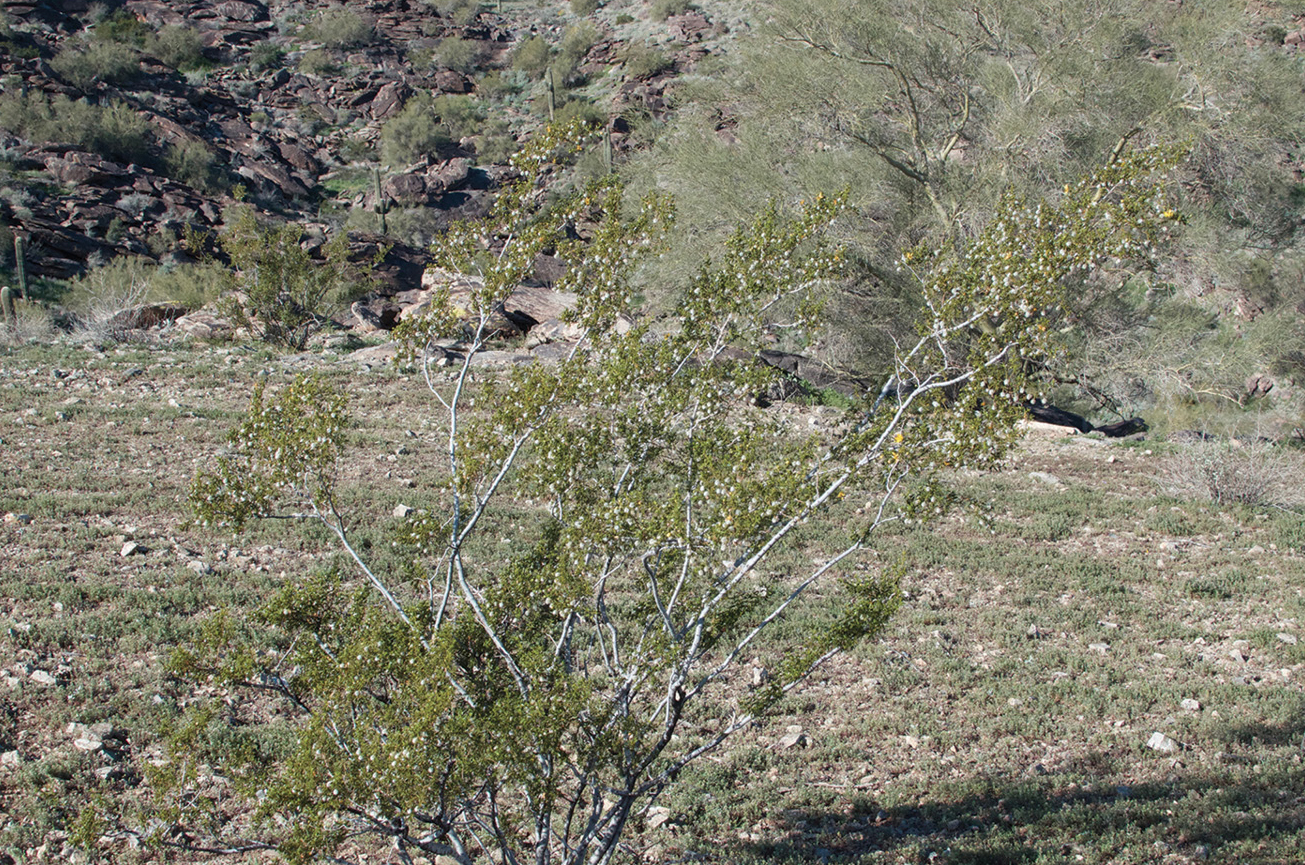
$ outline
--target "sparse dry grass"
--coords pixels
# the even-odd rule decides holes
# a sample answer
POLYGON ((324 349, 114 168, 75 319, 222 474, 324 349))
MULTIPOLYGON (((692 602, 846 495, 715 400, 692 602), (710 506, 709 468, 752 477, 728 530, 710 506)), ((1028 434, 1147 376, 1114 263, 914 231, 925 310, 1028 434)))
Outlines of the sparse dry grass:
MULTIPOLYGON (((986 507, 994 535, 969 513, 884 538, 862 567, 902 567, 910 598, 884 638, 832 662, 775 717, 690 771, 629 840, 629 861, 935 863, 1146 862, 1295 862, 1305 860, 1305 702, 1300 689, 1305 659, 1305 523, 1299 514, 1158 496, 1153 480, 1165 456, 1141 448, 1076 438, 1028 441, 1005 473, 961 482, 986 507), (1170 755, 1145 747, 1156 730, 1184 746, 1170 755)), ((0 765, 0 851, 24 862, 44 845, 48 861, 62 860, 68 828, 94 799, 147 800, 147 761, 161 757, 157 731, 196 695, 165 676, 163 660, 217 609, 239 616, 254 608, 282 578, 334 560, 326 537, 271 523, 237 539, 183 528, 185 492, 197 463, 217 451, 260 376, 275 382, 311 363, 348 387, 359 422, 347 478, 361 542, 380 548, 395 503, 414 503, 440 470, 440 444, 418 382, 346 359, 272 355, 260 349, 133 345, 102 352, 65 346, 0 347, 0 512, 29 513, 33 521, 0 524, 0 751, 18 750, 22 765, 0 765), (76 750, 67 724, 99 721, 125 731, 125 747, 86 754, 76 750), (123 544, 135 540, 147 551, 123 558, 123 544), (37 670, 55 677, 51 686, 31 678, 37 670)), ((828 617, 839 599, 834 585, 784 623, 784 637, 828 617)), ((119 839, 104 839, 99 852, 108 862, 162 860, 119 839)), ((802 557, 818 557, 837 525, 812 531, 802 557)), ((272 710, 232 694, 232 719, 272 710)), ((782 406, 798 424, 822 410, 782 406)))

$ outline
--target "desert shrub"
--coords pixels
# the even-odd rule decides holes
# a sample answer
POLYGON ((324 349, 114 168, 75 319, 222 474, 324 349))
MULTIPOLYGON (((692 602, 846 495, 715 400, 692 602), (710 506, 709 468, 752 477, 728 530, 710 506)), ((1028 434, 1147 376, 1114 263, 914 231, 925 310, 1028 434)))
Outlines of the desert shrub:
POLYGON ((332 52, 327 49, 312 49, 304 53, 299 60, 298 67, 299 71, 307 74, 320 76, 333 74, 339 70, 339 66, 332 52))
MULTIPOLYGON (((217 773, 256 781, 230 790, 263 817, 260 840, 304 861, 330 858, 365 832, 409 857, 578 864, 612 862, 627 829, 690 765, 776 707, 825 660, 879 632, 900 601, 895 572, 857 573, 852 557, 873 547, 883 526, 938 516, 951 502, 940 473, 993 468, 1017 441, 1032 361, 1052 346, 1040 312, 1059 301, 1070 271, 1142 253, 1163 231, 1150 176, 1173 161, 1144 154, 1072 188, 1063 204, 1008 201, 970 245, 919 246, 903 261, 932 302, 896 360, 917 379, 881 410, 863 406, 834 434, 795 429, 746 400, 778 375, 750 360, 772 331, 776 306, 797 326, 814 326, 810 289, 839 273, 842 257, 823 240, 844 202, 817 194, 788 218, 772 203, 734 231, 720 258, 700 268, 674 311, 674 328, 642 322, 625 334, 612 325, 629 304, 629 274, 665 238, 670 203, 654 195, 632 207, 615 178, 596 180, 550 206, 544 191, 560 153, 575 153, 576 124, 533 139, 516 165, 525 175, 501 194, 489 219, 451 228, 433 251, 440 268, 477 284, 457 304, 446 293, 396 334, 406 358, 424 365, 446 357, 432 340, 460 336, 466 357, 439 375, 419 376, 448 436, 446 481, 392 528, 396 557, 364 548, 340 510, 337 479, 352 457, 346 396, 316 376, 257 390, 225 453, 196 475, 189 497, 200 524, 239 531, 255 519, 310 514, 357 568, 354 581, 335 571, 291 577, 255 620, 214 619, 199 641, 177 652, 172 670, 196 683, 278 692, 286 708, 267 725, 296 734, 284 755, 236 747, 214 768, 204 700, 191 706, 170 743, 168 823, 185 842, 212 850, 249 824, 193 790, 217 773), (490 344, 495 312, 549 247, 573 262, 561 287, 581 288, 574 321, 586 335, 562 363, 524 365, 487 382, 471 364, 490 344), (811 523, 838 523, 832 556, 780 565, 773 555, 811 523), (830 622, 803 622, 801 604, 844 572, 843 602, 830 622), (757 635, 774 633, 783 644, 766 681, 749 688, 757 635), (570 242, 566 231, 580 213, 596 219, 590 245, 570 242), (853 515, 832 508, 844 496, 871 503, 853 515), (974 315, 1005 325, 975 334, 974 315), (259 640, 274 629, 283 641, 276 652, 259 640), (486 256, 489 238, 513 238, 486 256)), ((1087 581, 1116 579, 1112 569, 1094 562, 1087 581)), ((267 735, 252 725, 231 736, 267 735)))
POLYGON ((429 5, 434 8, 439 16, 459 26, 465 26, 474 22, 480 10, 480 0, 425 0, 429 5))
POLYGON ((156 37, 152 38, 145 48, 148 52, 172 68, 185 72, 202 68, 205 64, 202 38, 197 31, 189 27, 177 25, 168 25, 161 29, 156 37))
POLYGON ((226 312, 266 342, 301 351, 311 335, 334 309, 366 289, 368 275, 349 263, 347 238, 342 232, 323 247, 323 261, 318 261, 301 244, 303 228, 293 223, 275 227, 261 225, 250 208, 241 211, 229 233, 219 239, 221 247, 229 258, 234 272, 228 283, 244 297, 243 303, 232 299, 225 304, 226 312))
POLYGON ((285 54, 283 49, 269 41, 257 42, 250 50, 249 61, 249 68, 256 73, 279 69, 284 66, 285 54))
POLYGON ((626 50, 623 59, 626 72, 629 77, 637 79, 649 78, 671 68, 673 62, 663 53, 654 47, 632 43, 626 50))
POLYGON ((433 62, 441 67, 451 69, 466 74, 474 71, 480 61, 482 54, 478 41, 465 39, 460 37, 449 37, 441 40, 435 47, 432 56, 433 62))
POLYGON ((486 100, 499 100, 508 98, 520 92, 523 88, 523 82, 518 79, 521 73, 511 73, 505 74, 499 70, 492 70, 484 75, 477 84, 476 93, 486 100))
POLYGON ((50 62, 51 68, 61 77, 79 90, 87 90, 100 81, 123 85, 138 77, 140 70, 139 53, 133 48, 117 42, 101 42, 95 41, 80 47, 68 46, 61 49, 50 62))
POLYGON ((425 249, 436 238, 443 226, 440 211, 432 208, 418 207, 414 208, 402 208, 390 211, 387 215, 387 236, 405 243, 419 249, 425 249))
POLYGON ((573 14, 584 17, 594 14, 600 7, 600 0, 570 0, 570 7, 573 14))
POLYGON ((477 133, 486 118, 486 110, 478 100, 468 95, 444 94, 434 100, 434 110, 452 140, 459 140, 477 133))
POLYGON ((548 43, 542 36, 536 35, 518 45, 512 52, 512 69, 521 71, 533 78, 539 78, 547 69, 552 56, 552 50, 548 43))
POLYGON ((202 191, 214 192, 224 187, 223 181, 214 152, 201 142, 189 139, 183 139, 168 145, 164 157, 164 171, 168 177, 202 191))
POLYGON ((650 8, 650 17, 655 21, 664 21, 669 17, 682 14, 695 8, 688 0, 654 0, 650 8))
POLYGON ((97 344, 122 341, 130 336, 134 322, 128 311, 146 302, 149 294, 150 278, 154 269, 151 263, 139 258, 122 256, 92 268, 84 275, 71 283, 65 302, 74 313, 76 333, 82 338, 97 344))
POLYGON ((517 150, 517 142, 511 132, 510 124, 503 119, 490 119, 481 125, 479 133, 473 139, 477 161, 481 165, 498 164, 506 164, 517 150))
POLYGON ((434 102, 429 95, 422 93, 410 99, 401 111, 387 122, 381 130, 381 161, 388 166, 397 168, 411 163, 437 150, 440 145, 447 144, 450 140, 446 127, 440 123, 434 102))
POLYGON ((375 148, 372 142, 358 135, 351 135, 344 138, 340 143, 338 152, 342 161, 347 164, 372 160, 375 156, 375 148))
POLYGON ((1166 493, 1179 498, 1205 500, 1222 505, 1294 505, 1305 503, 1305 460, 1299 452, 1255 437, 1247 440, 1209 440, 1194 442, 1183 446, 1164 460, 1157 480, 1166 493))
POLYGON ((145 22, 126 9, 119 9, 95 24, 92 38, 96 41, 117 43, 142 49, 154 35, 153 29, 145 22))
POLYGON ((637 19, 627 13, 620 13, 615 17, 614 24, 617 26, 623 26, 632 23, 637 19))
MULTIPOLYGON (((554 122, 559 125, 564 125, 574 120, 579 122, 589 128, 593 128, 602 124, 606 119, 604 112, 587 100, 579 97, 572 97, 555 108, 554 122)), ((546 108, 541 108, 541 113, 546 112, 546 108)))
POLYGON ((370 43, 375 36, 373 23, 362 15, 346 7, 333 7, 322 12, 316 19, 304 27, 303 34, 306 39, 319 42, 330 48, 342 48, 353 47, 370 43))
POLYGON ((582 21, 568 27, 564 32, 558 47, 554 69, 555 73, 561 81, 570 82, 575 78, 577 68, 598 39, 598 31, 594 24, 588 21, 582 21))

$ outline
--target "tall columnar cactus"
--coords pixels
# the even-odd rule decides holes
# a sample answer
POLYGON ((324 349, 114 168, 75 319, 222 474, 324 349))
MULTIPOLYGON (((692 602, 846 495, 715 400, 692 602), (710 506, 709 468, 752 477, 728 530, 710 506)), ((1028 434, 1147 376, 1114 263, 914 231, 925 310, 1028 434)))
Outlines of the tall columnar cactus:
POLYGON ((546 75, 546 87, 548 118, 550 123, 554 122, 555 116, 555 89, 552 69, 548 68, 546 75))
POLYGON ((611 125, 610 121, 604 131, 603 142, 603 156, 605 169, 608 174, 612 173, 614 169, 613 162, 613 147, 611 131, 611 125))
POLYGON ((378 217, 378 221, 379 233, 383 235, 388 234, 387 226, 386 213, 388 208, 384 199, 382 188, 381 177, 379 169, 374 169, 375 210, 378 217))
POLYGON ((23 239, 19 236, 14 236, 15 258, 15 267, 18 285, 18 290, 23 300, 28 300, 27 282, 25 268, 25 247, 23 239))
POLYGON ((15 291, 10 286, 6 285, 0 288, 0 312, 6 325, 12 329, 17 327, 17 316, 14 299, 15 291))

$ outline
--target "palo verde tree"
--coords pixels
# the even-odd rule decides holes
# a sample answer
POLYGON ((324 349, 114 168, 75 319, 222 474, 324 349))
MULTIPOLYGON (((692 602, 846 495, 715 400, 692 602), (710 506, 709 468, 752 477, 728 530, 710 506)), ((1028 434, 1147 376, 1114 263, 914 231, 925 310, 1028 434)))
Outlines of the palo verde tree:
POLYGON ((915 336, 903 344, 892 381, 861 399, 834 434, 819 437, 791 429, 752 400, 774 375, 752 358, 770 330, 811 324, 813 288, 838 273, 840 254, 821 240, 843 202, 816 195, 789 219, 771 206, 736 231, 718 259, 701 267, 668 322, 613 326, 629 310, 628 273, 642 253, 656 248, 671 213, 655 196, 630 206, 610 178, 550 200, 556 166, 574 139, 553 133, 527 147, 516 160, 523 179, 507 191, 487 220, 455 230, 440 246, 440 265, 480 277, 468 301, 439 300, 404 336, 444 423, 445 476, 426 504, 396 526, 402 565, 382 570, 353 539, 350 520, 339 508, 336 467, 345 452, 349 423, 344 398, 313 377, 259 395, 232 438, 232 452, 196 477, 192 499, 199 521, 238 529, 252 519, 294 513, 323 523, 356 567, 357 579, 327 573, 292 581, 263 609, 259 624, 279 634, 279 652, 255 651, 241 628, 221 618, 177 662, 181 673, 274 692, 285 700, 289 750, 272 760, 248 729, 215 732, 208 714, 178 728, 171 765, 176 803, 154 840, 228 852, 274 846, 295 861, 348 861, 373 836, 405 861, 440 855, 458 862, 606 863, 616 858, 623 833, 685 767, 755 720, 829 656, 880 630, 899 600, 893 576, 857 574, 849 567, 882 526, 944 511, 948 470, 991 467, 1010 445, 1032 384, 1033 361, 1053 347, 1047 321, 1075 276, 1104 264, 1145 259, 1174 220, 1155 182, 1175 156, 1152 150, 1125 155, 1046 202, 1007 198, 986 230, 966 249, 917 247, 902 257, 927 301, 915 336), (563 359, 472 380, 501 302, 546 246, 572 262, 564 284, 580 294, 574 323, 583 334, 563 359), (737 673, 769 629, 822 582, 841 579, 845 588, 836 622, 783 651, 768 682, 750 691, 737 673), (846 495, 866 500, 837 550, 803 570, 773 573, 775 554, 846 495), (247 798, 255 820, 227 822, 194 810, 211 799, 185 795, 223 737, 246 762, 221 768, 247 798), (506 558, 499 543, 508 509, 522 532, 506 558), (450 365, 441 338, 457 338, 461 360, 450 365))

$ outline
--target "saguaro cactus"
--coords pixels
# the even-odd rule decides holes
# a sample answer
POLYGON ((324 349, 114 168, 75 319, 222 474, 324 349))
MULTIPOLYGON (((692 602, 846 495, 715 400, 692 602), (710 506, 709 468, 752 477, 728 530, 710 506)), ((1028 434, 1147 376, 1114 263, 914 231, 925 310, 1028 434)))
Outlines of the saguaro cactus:
POLYGON ((17 327, 17 316, 14 299, 14 291, 10 286, 6 285, 0 288, 0 308, 5 324, 12 329, 17 327))
POLYGON ((548 118, 550 123, 554 122, 555 114, 555 89, 552 69, 548 68, 546 75, 546 87, 548 118))
POLYGON ((375 210, 378 218, 379 233, 383 235, 388 234, 387 227, 386 213, 388 208, 385 202, 382 189, 381 176, 379 169, 374 169, 374 176, 375 210))
POLYGON ((14 236, 15 258, 15 267, 18 285, 18 290, 22 299, 28 300, 27 282, 25 268, 25 244, 21 236, 14 236))

